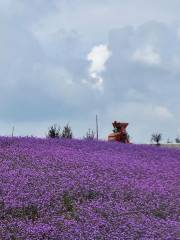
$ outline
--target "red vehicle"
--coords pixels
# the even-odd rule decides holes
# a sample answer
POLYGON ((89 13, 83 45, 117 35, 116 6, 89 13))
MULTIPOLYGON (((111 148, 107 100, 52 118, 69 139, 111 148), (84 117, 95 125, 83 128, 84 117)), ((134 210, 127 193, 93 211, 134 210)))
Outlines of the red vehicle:
POLYGON ((113 131, 113 133, 108 136, 108 141, 117 141, 123 143, 130 143, 129 138, 129 136, 126 130, 126 129, 128 125, 128 123, 123 123, 115 121, 112 124, 114 128, 113 131))

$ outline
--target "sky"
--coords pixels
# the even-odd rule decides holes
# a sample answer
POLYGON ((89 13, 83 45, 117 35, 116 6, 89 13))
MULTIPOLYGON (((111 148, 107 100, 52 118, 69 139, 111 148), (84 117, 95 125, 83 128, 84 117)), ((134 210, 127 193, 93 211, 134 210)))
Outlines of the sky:
POLYGON ((101 139, 107 139, 108 134, 112 132, 112 122, 115 120, 129 123, 128 130, 133 143, 149 143, 152 133, 161 132, 164 141, 173 140, 180 134, 180 20, 180 0, 174 0, 92 0, 0 0, 0 135, 10 136, 13 128, 15 136, 34 136, 45 137, 49 126, 56 123, 62 127, 68 123, 72 128, 75 138, 82 138, 90 127, 95 130, 95 118, 98 113, 99 125, 99 135, 101 139))

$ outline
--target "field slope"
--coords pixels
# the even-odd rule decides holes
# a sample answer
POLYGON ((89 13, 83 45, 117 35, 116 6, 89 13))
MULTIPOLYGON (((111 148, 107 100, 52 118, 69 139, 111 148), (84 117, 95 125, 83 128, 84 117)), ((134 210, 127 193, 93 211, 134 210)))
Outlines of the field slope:
POLYGON ((154 239, 173 240, 178 239, 178 226, 179 194, 180 150, 138 145, 128 145, 113 143, 91 141, 24 138, 10 138, 0 137, 0 240, 31 240, 35 239, 64 240, 113 240, 122 239, 133 240, 140 239, 149 240, 154 239))

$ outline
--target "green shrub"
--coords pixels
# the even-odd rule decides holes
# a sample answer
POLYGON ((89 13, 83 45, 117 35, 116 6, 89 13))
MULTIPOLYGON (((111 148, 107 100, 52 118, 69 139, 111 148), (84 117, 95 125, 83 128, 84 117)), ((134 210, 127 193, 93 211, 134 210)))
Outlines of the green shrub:
POLYGON ((58 126, 55 124, 51 126, 48 131, 48 137, 53 138, 60 138, 61 136, 60 127, 56 127, 58 126))
POLYGON ((67 124, 66 127, 65 125, 61 135, 62 138, 67 138, 72 139, 73 135, 71 127, 67 124))
POLYGON ((89 131, 87 131, 85 136, 83 138, 86 140, 94 140, 95 138, 95 134, 93 130, 89 129, 87 130, 89 131))
POLYGON ((160 133, 154 133, 153 135, 152 133, 151 142, 155 142, 157 144, 155 145, 160 145, 160 141, 162 140, 162 134, 160 133))

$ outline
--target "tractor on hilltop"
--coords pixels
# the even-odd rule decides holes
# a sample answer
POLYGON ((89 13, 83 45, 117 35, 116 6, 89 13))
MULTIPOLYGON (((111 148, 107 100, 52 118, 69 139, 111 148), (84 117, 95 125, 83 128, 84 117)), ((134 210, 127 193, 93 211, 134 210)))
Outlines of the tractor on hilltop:
POLYGON ((123 143, 130 143, 129 138, 129 136, 126 130, 126 129, 128 125, 128 123, 123 123, 115 121, 112 123, 114 130, 113 128, 113 133, 111 133, 108 137, 108 141, 117 141, 123 143))

